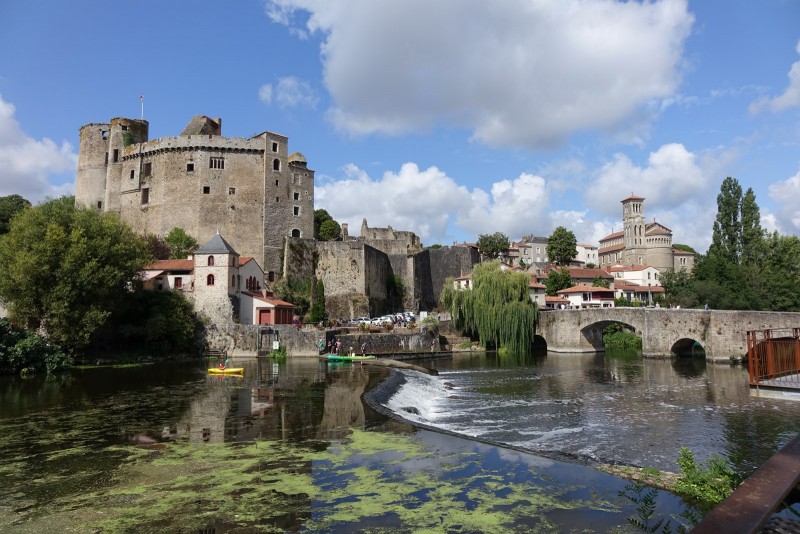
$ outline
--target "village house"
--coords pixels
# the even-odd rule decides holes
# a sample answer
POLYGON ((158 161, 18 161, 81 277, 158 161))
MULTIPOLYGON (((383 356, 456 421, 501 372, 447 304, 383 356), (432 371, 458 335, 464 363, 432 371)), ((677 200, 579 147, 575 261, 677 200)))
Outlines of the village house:
POLYGON ((614 307, 614 296, 615 290, 612 288, 604 288, 581 284, 568 288, 560 290, 556 293, 560 296, 568 300, 570 308, 591 308, 614 307))

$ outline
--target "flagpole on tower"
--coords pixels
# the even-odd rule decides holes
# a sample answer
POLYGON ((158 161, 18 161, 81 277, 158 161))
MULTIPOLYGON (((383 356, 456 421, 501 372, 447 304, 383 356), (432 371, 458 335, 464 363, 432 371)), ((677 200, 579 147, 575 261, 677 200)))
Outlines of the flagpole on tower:
POLYGON ((144 107, 144 99, 143 95, 140 95, 141 111, 141 119, 143 119, 144 107))

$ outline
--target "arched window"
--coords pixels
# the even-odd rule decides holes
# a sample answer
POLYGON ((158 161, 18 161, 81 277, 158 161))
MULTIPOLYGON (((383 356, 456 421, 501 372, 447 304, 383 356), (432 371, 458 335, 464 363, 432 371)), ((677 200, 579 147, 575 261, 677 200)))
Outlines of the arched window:
POLYGON ((278 171, 280 171, 280 160, 276 158, 276 159, 273 160, 273 170, 278 171))
POLYGON ((297 238, 301 237, 301 234, 299 229, 293 229, 291 235, 292 237, 296 237, 297 238))
POLYGON ((214 286, 215 281, 214 276, 213 274, 209 274, 208 276, 207 274, 207 285, 210 286, 214 286))
POLYGON ((215 265, 214 260, 214 256, 212 255, 210 256, 208 256, 207 266, 213 266, 215 265))

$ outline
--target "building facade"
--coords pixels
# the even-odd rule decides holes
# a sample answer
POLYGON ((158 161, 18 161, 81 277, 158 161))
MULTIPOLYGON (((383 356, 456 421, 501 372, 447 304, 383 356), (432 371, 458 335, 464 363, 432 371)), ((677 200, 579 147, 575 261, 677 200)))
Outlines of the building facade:
POLYGON ((600 240, 600 246, 598 250, 599 267, 604 268, 615 266, 636 266, 649 265, 661 272, 671 269, 678 270, 691 270, 694 263, 694 254, 673 248, 672 240, 672 230, 654 220, 650 223, 645 222, 644 205, 645 198, 633 195, 621 201, 623 209, 623 230, 609 235, 600 240))
POLYGON ((288 237, 313 238, 314 192, 314 171, 308 168, 306 158, 300 153, 288 153, 288 137, 266 131, 251 138, 227 138, 222 136, 221 119, 196 115, 178 137, 149 139, 149 123, 145 120, 114 118, 108 123, 90 123, 80 129, 79 159, 76 180, 76 202, 106 211, 117 212, 137 233, 165 236, 175 227, 182 228, 199 242, 206 242, 219 231, 230 237, 231 245, 244 256, 258 258, 270 282, 278 277, 284 240, 288 237))

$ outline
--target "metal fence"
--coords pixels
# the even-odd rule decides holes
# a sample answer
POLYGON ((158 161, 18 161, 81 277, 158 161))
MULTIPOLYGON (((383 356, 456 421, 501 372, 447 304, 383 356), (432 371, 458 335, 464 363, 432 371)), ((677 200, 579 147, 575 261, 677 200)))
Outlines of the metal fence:
POLYGON ((800 389, 800 327, 790 329, 777 329, 750 331, 747 332, 748 361, 750 385, 757 387, 765 386, 779 388, 800 389))

